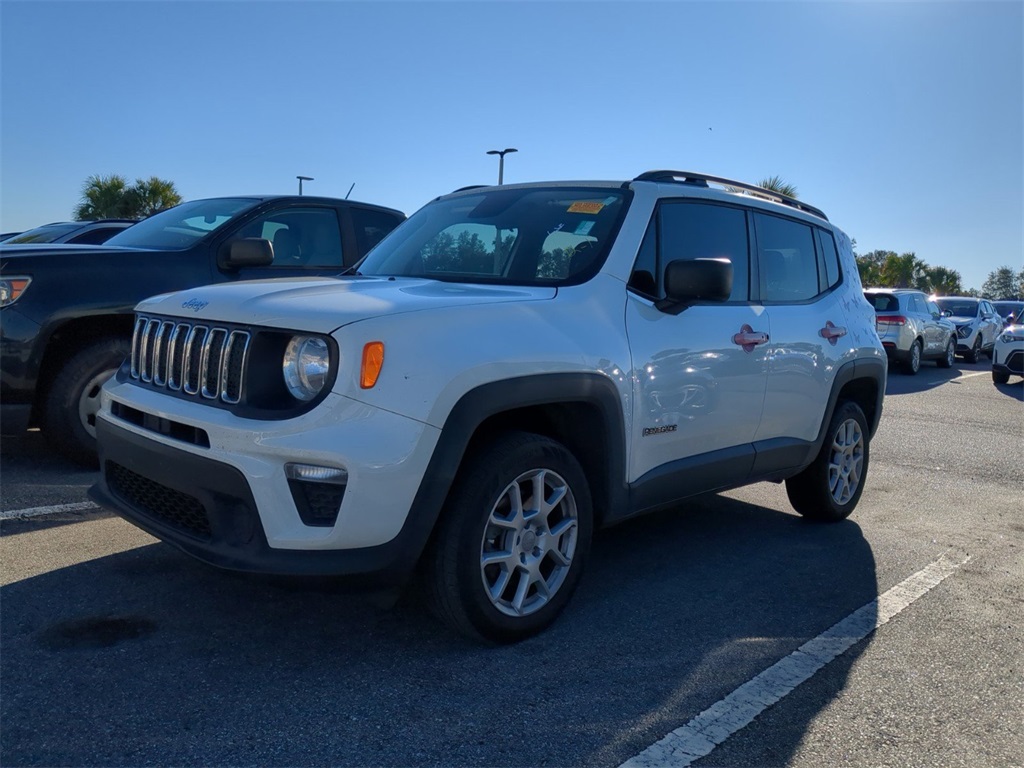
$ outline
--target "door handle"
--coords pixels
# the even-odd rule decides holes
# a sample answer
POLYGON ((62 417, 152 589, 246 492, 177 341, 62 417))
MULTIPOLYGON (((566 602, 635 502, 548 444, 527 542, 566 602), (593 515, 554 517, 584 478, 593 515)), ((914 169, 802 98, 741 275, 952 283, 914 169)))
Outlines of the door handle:
POLYGON ((835 326, 831 321, 827 321, 825 327, 819 330, 819 334, 828 341, 831 345, 835 346, 840 338, 847 334, 847 329, 844 327, 835 326))
POLYGON ((769 342, 769 334, 762 332, 755 332, 749 324, 744 324, 741 328, 740 332, 736 333, 732 338, 733 343, 741 346, 745 352, 751 352, 758 345, 769 342))

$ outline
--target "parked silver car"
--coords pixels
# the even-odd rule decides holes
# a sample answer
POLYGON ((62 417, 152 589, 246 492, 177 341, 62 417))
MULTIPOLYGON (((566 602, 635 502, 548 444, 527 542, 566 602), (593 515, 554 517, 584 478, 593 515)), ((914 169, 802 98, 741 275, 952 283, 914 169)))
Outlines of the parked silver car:
POLYGON ((989 300, 972 297, 938 297, 933 300, 956 326, 957 340, 957 353, 963 355, 967 362, 976 363, 983 352, 991 358, 996 339, 1003 329, 1003 320, 989 300))
POLYGON ((912 375, 917 373, 923 359, 934 359, 939 367, 948 368, 953 365, 957 345, 955 325, 942 316, 940 308, 921 291, 908 289, 868 288, 863 293, 876 312, 876 331, 891 362, 898 363, 905 373, 912 375))

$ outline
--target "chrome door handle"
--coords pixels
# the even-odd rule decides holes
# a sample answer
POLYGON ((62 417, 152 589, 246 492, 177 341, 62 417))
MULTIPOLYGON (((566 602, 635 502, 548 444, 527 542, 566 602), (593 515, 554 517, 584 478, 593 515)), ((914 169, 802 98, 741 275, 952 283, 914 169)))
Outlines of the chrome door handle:
POLYGON ((825 327, 819 330, 820 336, 826 339, 834 346, 837 344, 838 339, 846 335, 848 330, 844 327, 835 326, 831 321, 827 321, 825 327))
POLYGON ((762 332, 755 332, 749 324, 744 324, 741 328, 740 332, 736 333, 732 338, 733 343, 742 346, 745 352, 750 352, 758 345, 769 342, 769 334, 762 332))

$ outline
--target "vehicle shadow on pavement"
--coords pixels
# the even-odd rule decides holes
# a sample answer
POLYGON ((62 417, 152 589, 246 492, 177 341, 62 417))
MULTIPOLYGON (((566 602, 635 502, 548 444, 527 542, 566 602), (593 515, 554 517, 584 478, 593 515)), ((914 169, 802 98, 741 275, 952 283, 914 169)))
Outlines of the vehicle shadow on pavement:
MULTIPOLYGON (((388 611, 347 596, 330 584, 235 577, 200 564, 162 543, 146 546, 27 579, 2 588, 0 764, 7 765, 196 765, 616 765, 634 755, 876 596, 875 560, 856 522, 814 526, 791 514, 711 495, 688 503, 683 510, 649 516, 599 533, 582 586, 559 621, 539 637, 508 647, 481 647, 450 634, 410 596, 388 611)), ((805 725, 829 701, 821 700, 764 752, 762 763, 782 764, 798 745, 805 725)), ((838 693, 861 643, 828 668, 838 693)))
POLYGON ((1018 401, 1024 402, 1024 379, 1018 378, 1016 379, 1012 378, 1007 384, 994 384, 994 389, 999 392, 1018 401))
POLYGON ((953 368, 947 369, 940 368, 928 362, 922 363, 921 367, 916 375, 908 375, 902 372, 897 366, 890 364, 888 372, 885 396, 912 394, 917 393, 937 387, 973 374, 991 372, 991 360, 983 357, 979 363, 971 364, 958 359, 953 368))

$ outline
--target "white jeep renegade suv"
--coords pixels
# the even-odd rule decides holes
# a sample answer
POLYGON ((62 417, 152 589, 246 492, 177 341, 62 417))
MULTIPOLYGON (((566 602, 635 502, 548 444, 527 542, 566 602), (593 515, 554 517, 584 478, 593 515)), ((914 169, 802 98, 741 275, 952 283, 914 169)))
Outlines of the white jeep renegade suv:
POLYGON ((403 584, 415 570, 436 613, 461 632, 499 642, 525 638, 550 624, 567 603, 583 572, 594 529, 692 497, 763 480, 784 481, 794 508, 808 518, 837 522, 851 513, 864 489, 871 439, 881 414, 887 363, 847 237, 812 206, 746 184, 688 172, 655 171, 623 182, 570 182, 467 188, 434 200, 396 229, 348 276, 237 282, 155 297, 138 304, 131 356, 105 388, 97 424, 102 474, 92 498, 193 556, 225 568, 284 574, 362 574, 385 584, 403 584))

